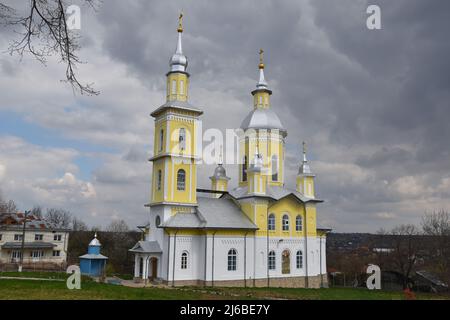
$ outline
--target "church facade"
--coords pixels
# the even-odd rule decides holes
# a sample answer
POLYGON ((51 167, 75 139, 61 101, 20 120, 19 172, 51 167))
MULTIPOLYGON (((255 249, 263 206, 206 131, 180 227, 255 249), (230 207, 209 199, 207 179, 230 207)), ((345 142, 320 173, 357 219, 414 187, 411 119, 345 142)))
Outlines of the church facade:
POLYGON ((285 188, 284 166, 286 130, 270 105, 271 91, 265 79, 263 57, 260 51, 259 78, 253 94, 253 108, 242 122, 241 129, 246 133, 240 140, 240 166, 237 188, 228 191, 228 177, 223 163, 219 163, 211 178, 211 193, 201 197, 197 189, 197 162, 201 156, 200 140, 202 136, 200 118, 203 111, 188 102, 189 74, 187 70, 187 59, 182 50, 182 15, 180 15, 176 53, 170 58, 170 70, 167 74, 167 89, 166 102, 150 114, 155 119, 154 156, 149 160, 153 163, 152 182, 150 200, 150 222, 144 227, 144 237, 130 250, 135 256, 134 276, 137 281, 152 281, 174 285, 305 287, 315 288, 327 286, 326 257, 326 235, 331 229, 317 227, 316 205, 322 201, 316 198, 314 184, 315 176, 307 163, 305 146, 296 179, 296 190, 285 188))

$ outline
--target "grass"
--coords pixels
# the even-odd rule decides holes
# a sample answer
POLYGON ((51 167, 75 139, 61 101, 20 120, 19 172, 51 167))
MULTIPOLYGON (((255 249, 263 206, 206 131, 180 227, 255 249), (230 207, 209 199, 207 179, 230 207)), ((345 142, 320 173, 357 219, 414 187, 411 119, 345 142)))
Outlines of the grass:
MULTIPOLYGON (((194 287, 170 288, 131 288, 118 285, 97 283, 86 278, 82 278, 81 290, 67 290, 65 281, 51 281, 7 279, 0 279, 0 300, 12 299, 63 300, 67 299, 74 300, 99 300, 103 299, 124 300, 147 300, 151 299, 168 300, 174 299, 179 300, 230 299, 289 299, 312 300, 401 300, 405 299, 403 292, 378 291, 370 291, 366 289, 342 288, 316 289, 286 288, 213 288, 194 287)), ((31 272, 24 272, 19 274, 14 272, 1 272, 0 276, 17 276, 37 278, 65 279, 67 275, 63 273, 31 272)), ((417 299, 449 299, 448 296, 429 294, 416 294, 417 299)))

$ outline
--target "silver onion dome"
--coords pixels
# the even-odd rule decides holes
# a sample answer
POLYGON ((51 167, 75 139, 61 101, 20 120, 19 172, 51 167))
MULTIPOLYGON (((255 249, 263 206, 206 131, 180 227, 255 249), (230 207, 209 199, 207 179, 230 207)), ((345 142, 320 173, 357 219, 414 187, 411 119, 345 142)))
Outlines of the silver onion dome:
POLYGON ((308 163, 308 161, 306 155, 306 143, 304 142, 302 143, 303 147, 303 159, 301 164, 300 165, 299 170, 299 174, 304 174, 311 175, 312 173, 312 172, 308 163))
POLYGON ((171 57, 169 63, 171 72, 177 71, 186 72, 186 69, 188 64, 187 57, 183 54, 182 49, 182 32, 178 32, 178 40, 175 54, 171 57))
POLYGON ((97 238, 97 233, 95 233, 94 240, 93 238, 89 244, 89 246, 101 246, 101 244, 97 238))
POLYGON ((223 179, 230 180, 230 179, 226 174, 226 170, 223 166, 222 164, 217 164, 219 165, 215 168, 213 176, 210 177, 210 179, 223 179))

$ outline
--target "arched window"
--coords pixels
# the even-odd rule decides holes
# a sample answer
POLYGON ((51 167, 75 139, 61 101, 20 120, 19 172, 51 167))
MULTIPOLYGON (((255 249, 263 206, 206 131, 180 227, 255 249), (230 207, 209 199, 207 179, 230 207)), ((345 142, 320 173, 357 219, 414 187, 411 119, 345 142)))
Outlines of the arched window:
POLYGON ((290 272, 290 254, 289 250, 284 250, 282 253, 282 274, 289 274, 290 272))
POLYGON ((185 128, 180 128, 179 131, 179 149, 181 150, 185 150, 186 146, 186 132, 185 128))
POLYGON ((283 214, 282 221, 282 230, 284 231, 288 231, 289 229, 289 217, 286 213, 284 216, 283 214))
POLYGON ((273 231, 274 231, 276 226, 275 227, 276 219, 275 221, 275 216, 274 214, 270 214, 268 218, 268 230, 273 231))
POLYGON ((181 254, 181 269, 187 269, 188 265, 188 253, 186 251, 181 254))
POLYGON ((247 156, 244 156, 242 168, 242 181, 247 181, 247 164, 248 166, 247 160, 247 156))
POLYGON ((299 250, 298 252, 297 250, 296 257, 296 265, 297 269, 299 269, 303 268, 303 254, 301 250, 299 250))
POLYGON ((180 94, 184 94, 184 81, 182 80, 180 80, 179 84, 180 86, 179 94, 180 92, 180 94))
POLYGON ((296 231, 302 231, 302 218, 299 214, 296 218, 296 231))
POLYGON ((162 151, 163 150, 164 138, 164 130, 162 129, 161 128, 160 133, 159 149, 159 151, 162 151))
POLYGON ((185 189, 185 175, 186 175, 184 170, 183 169, 179 169, 177 173, 177 190, 184 191, 185 189))
POLYGON ((272 181, 278 181, 278 157, 275 155, 273 155, 272 158, 272 181))
POLYGON ((275 270, 276 268, 276 258, 275 251, 270 251, 268 255, 268 266, 269 270, 275 270))
POLYGON ((160 170, 158 170, 157 186, 157 189, 160 190, 161 190, 162 178, 162 171, 160 170))
POLYGON ((155 219, 155 223, 156 227, 159 227, 161 222, 160 216, 158 214, 155 219))
POLYGON ((172 94, 176 94, 176 87, 177 85, 176 80, 172 80, 172 87, 171 92, 172 94))
POLYGON ((235 249, 230 249, 228 252, 228 271, 236 271, 237 267, 237 253, 235 249))

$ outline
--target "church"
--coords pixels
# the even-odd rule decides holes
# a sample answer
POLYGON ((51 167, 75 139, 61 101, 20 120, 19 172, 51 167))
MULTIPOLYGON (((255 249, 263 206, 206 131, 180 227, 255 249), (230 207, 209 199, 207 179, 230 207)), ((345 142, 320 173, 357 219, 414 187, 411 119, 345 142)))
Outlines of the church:
POLYGON ((285 187, 284 167, 286 130, 270 104, 271 91, 265 78, 263 56, 260 50, 259 79, 253 92, 253 107, 242 121, 241 128, 246 133, 239 141, 239 156, 242 162, 239 166, 238 187, 228 190, 229 177, 221 160, 211 177, 211 191, 197 188, 197 163, 201 156, 201 109, 189 103, 189 74, 187 70, 188 62, 182 48, 182 15, 179 16, 177 49, 170 60, 170 71, 166 74, 167 87, 166 102, 151 113, 154 120, 154 155, 149 159, 153 165, 150 201, 146 206, 150 209, 150 222, 142 228, 144 237, 130 250, 135 256, 134 277, 136 281, 162 283, 173 286, 196 285, 210 286, 275 287, 297 287, 314 288, 327 287, 326 248, 326 235, 331 229, 317 227, 316 204, 323 202, 315 196, 315 175, 309 166, 304 143, 302 158, 299 165, 295 191, 285 187))

